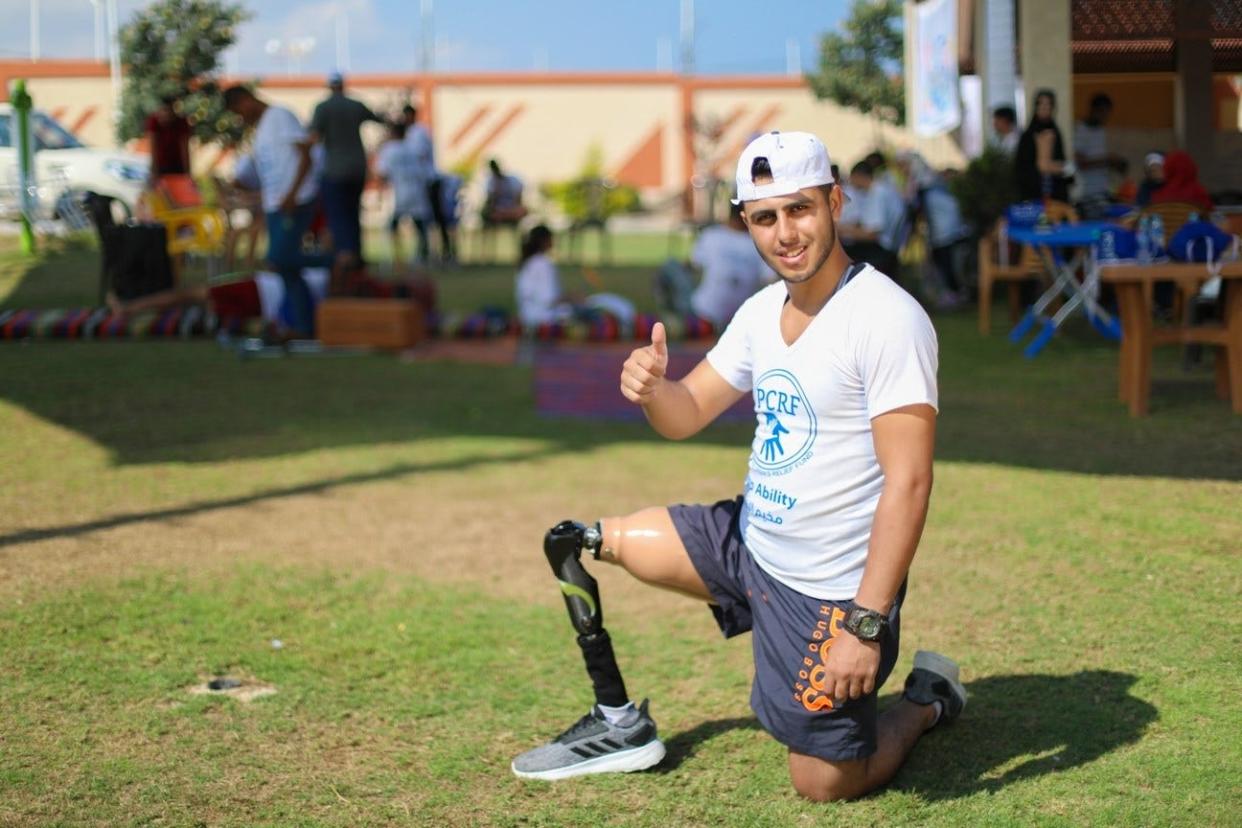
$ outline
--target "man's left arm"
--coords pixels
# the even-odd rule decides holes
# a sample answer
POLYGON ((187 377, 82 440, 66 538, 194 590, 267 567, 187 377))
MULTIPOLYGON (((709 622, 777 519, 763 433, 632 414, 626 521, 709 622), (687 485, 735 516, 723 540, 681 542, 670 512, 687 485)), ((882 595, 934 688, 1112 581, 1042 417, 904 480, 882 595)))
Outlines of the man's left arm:
MULTIPOLYGON (((931 405, 917 404, 898 408, 875 417, 871 422, 876 456, 884 475, 883 489, 873 520, 866 566, 855 600, 856 606, 888 614, 910 568, 924 526, 932 484, 932 468, 936 415, 931 405)), ((864 641, 844 631, 833 639, 827 664, 827 681, 832 683, 832 696, 838 699, 855 698, 873 691, 880 660, 880 644, 864 641)))
POLYGON ((297 197, 312 167, 312 159, 310 151, 311 140, 305 139, 295 142, 291 146, 299 155, 298 166, 294 180, 281 204, 281 210, 286 213, 292 213, 298 205, 297 197))
POLYGON ((303 129, 291 112, 286 116, 289 122, 285 126, 291 149, 298 154, 298 165, 293 182, 282 200, 281 210, 286 213, 292 213, 298 204, 297 197, 313 165, 310 149, 316 140, 315 124, 320 118, 320 109, 317 108, 309 131, 303 129))

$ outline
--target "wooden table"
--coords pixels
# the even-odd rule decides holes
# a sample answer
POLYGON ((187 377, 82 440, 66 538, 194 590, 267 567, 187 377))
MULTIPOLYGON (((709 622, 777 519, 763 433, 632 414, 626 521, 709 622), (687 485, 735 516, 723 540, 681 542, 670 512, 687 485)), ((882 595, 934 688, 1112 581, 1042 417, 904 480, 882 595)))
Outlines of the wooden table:
POLYGON ((1119 396, 1129 407, 1132 416, 1147 415, 1151 381, 1150 371, 1152 350, 1156 345, 1197 343, 1218 346, 1216 357, 1216 389, 1219 397, 1230 401, 1234 412, 1242 415, 1242 262, 1225 263, 1220 273, 1225 299, 1225 324, 1179 325, 1158 328, 1153 325, 1152 284, 1157 281, 1174 280, 1190 296, 1194 288, 1209 279, 1205 264, 1171 263, 1099 265, 1100 282, 1113 284, 1116 290, 1122 327, 1119 380, 1119 396))

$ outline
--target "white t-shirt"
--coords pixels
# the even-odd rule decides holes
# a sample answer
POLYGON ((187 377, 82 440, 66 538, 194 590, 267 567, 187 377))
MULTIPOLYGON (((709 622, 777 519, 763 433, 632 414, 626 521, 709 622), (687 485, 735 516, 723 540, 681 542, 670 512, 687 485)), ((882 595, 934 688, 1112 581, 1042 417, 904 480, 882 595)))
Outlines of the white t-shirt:
POLYGON ((510 174, 499 176, 493 174, 488 178, 487 189, 487 194, 492 203, 492 207, 504 209, 515 208, 521 205, 524 183, 517 177, 510 174))
MULTIPOLYGON (((296 145, 308 141, 307 133, 293 113, 282 107, 269 105, 256 125, 253 141, 251 162, 260 184, 264 212, 273 212, 279 210, 296 177, 300 159, 296 145)), ((317 193, 318 177, 309 170, 298 192, 296 202, 300 205, 309 202, 317 193)))
POLYGON ((423 124, 415 123, 407 128, 404 140, 413 152, 415 157, 423 168, 424 175, 428 180, 433 179, 436 173, 433 142, 429 130, 423 124))
POLYGON ((561 288, 556 267, 548 255, 541 253, 532 256, 521 266, 516 278, 516 300, 519 318, 525 327, 561 320, 572 314, 572 307, 561 301, 561 288))
POLYGON ((757 419, 740 523, 743 539, 758 565, 775 579, 804 595, 827 600, 847 600, 855 597, 865 565, 873 519, 884 481, 874 448, 871 419, 899 407, 926 403, 937 409, 937 337, 927 314, 903 288, 867 265, 826 304, 793 345, 786 345, 780 333, 780 314, 788 293, 783 283, 769 286, 744 303, 706 360, 732 387, 751 391, 757 419))
POLYGON ((380 147, 376 157, 375 172, 390 182, 394 193, 394 214, 419 219, 428 219, 432 213, 427 190, 428 179, 426 165, 417 155, 413 147, 406 141, 390 140, 380 147))
MULTIPOLYGON (((260 270, 254 277, 259 296, 262 317, 266 320, 274 322, 281 321, 281 314, 285 298, 285 289, 283 280, 279 274, 260 270)), ((309 289, 313 302, 317 304, 326 297, 330 274, 328 268, 303 268, 302 277, 309 289)))
POLYGON ((697 240, 690 259, 703 273, 700 283, 691 296, 691 308, 695 314, 711 321, 719 327, 726 324, 743 302, 765 283, 773 280, 775 276, 760 256, 748 232, 736 230, 726 225, 714 225, 703 230, 697 240))
MULTIPOLYGON (((1089 159, 1102 159, 1108 155, 1106 130, 1103 126, 1091 126, 1084 122, 1077 122, 1075 126, 1074 139, 1075 154, 1081 154, 1089 159)), ((1105 167, 1078 170, 1078 179, 1080 186, 1080 198, 1084 199, 1109 195, 1111 185, 1109 169, 1105 167)))
POLYGON ((879 242, 888 250, 896 252, 901 245, 901 232, 905 223, 906 207, 905 201, 900 191, 889 176, 883 175, 873 179, 872 191, 881 204, 884 218, 884 227, 880 234, 879 242))

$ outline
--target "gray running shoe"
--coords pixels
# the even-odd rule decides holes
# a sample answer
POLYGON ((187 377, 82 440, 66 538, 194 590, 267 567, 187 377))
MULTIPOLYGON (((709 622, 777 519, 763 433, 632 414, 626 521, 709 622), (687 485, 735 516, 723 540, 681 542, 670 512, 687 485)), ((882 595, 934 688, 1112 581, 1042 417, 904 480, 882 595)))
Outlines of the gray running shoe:
POLYGON ((657 737, 657 726, 648 714, 648 700, 644 700, 637 710, 620 724, 610 724, 597 706, 575 724, 551 742, 519 755, 511 764, 512 772, 520 778, 553 781, 594 773, 641 771, 657 764, 665 757, 665 746, 657 737))
POLYGON ((960 670, 955 661, 934 652, 920 650, 915 653, 913 668, 906 681, 903 697, 917 704, 928 705, 940 700, 943 711, 936 725, 954 720, 960 715, 967 701, 967 693, 960 681, 960 670))

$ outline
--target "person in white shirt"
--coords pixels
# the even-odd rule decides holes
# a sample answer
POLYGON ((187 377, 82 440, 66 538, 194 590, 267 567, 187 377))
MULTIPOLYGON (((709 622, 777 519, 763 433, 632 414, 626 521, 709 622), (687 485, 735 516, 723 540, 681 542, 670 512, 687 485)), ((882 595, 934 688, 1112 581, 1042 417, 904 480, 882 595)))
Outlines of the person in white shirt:
POLYGON ((1080 212, 1086 217, 1100 217, 1104 215, 1112 192, 1110 172, 1114 170, 1123 170, 1126 162, 1118 155, 1109 151, 1106 130, 1107 123, 1112 114, 1113 102, 1106 93, 1097 93, 1091 100, 1087 118, 1075 124, 1074 139, 1075 160, 1078 172, 1080 212))
POLYGON ((746 228, 739 205, 732 205, 727 223, 707 227, 699 235, 692 250, 690 262, 701 272, 700 282, 690 295, 689 306, 694 314, 711 322, 721 331, 741 305, 763 285, 774 280, 775 276, 759 254, 746 228))
POLYGON ((531 229, 523 243, 519 270, 515 282, 515 296, 519 319, 524 327, 532 327, 542 324, 567 320, 574 315, 574 305, 564 297, 556 265, 552 260, 553 235, 546 225, 538 225, 531 229))
POLYGON ((481 245, 485 258, 491 258, 491 251, 494 244, 494 231, 501 227, 509 227, 516 231, 521 221, 527 214, 527 209, 523 203, 524 183, 516 176, 505 172, 496 158, 489 161, 490 174, 487 181, 485 200, 480 213, 482 222, 481 245))
POLYGON ((413 145, 406 140, 407 128, 403 123, 390 124, 388 138, 377 151, 374 167, 376 175, 391 186, 395 202, 389 225, 393 262, 401 259, 400 225, 403 219, 409 219, 414 226, 417 239, 416 262, 425 263, 429 260, 429 247, 427 225, 433 214, 428 185, 428 167, 413 145))
POLYGON ((522 242, 520 266, 515 282, 515 297, 519 320, 524 328, 531 329, 544 324, 564 322, 577 318, 591 318, 601 313, 608 314, 625 324, 632 322, 635 312, 633 305, 628 299, 612 293, 598 293, 583 297, 566 294, 563 290, 556 265, 551 257, 555 239, 547 225, 540 224, 532 228, 522 242))
POLYGON ((992 116, 993 137, 991 141, 992 145, 996 147, 1011 157, 1015 155, 1021 134, 1018 128, 1016 111, 1013 106, 1002 105, 993 109, 992 116))
POLYGON ((849 260, 836 228, 844 202, 823 144, 813 134, 772 132, 752 140, 737 164, 737 192, 752 239, 780 280, 747 300, 705 359, 680 381, 669 377, 667 333, 656 323, 649 345, 633 350, 621 370, 621 394, 640 407, 655 431, 672 440, 691 437, 748 394, 757 418, 743 495, 711 505, 653 508, 589 525, 563 520, 546 534, 543 549, 563 594, 596 697, 591 712, 553 741, 516 757, 511 768, 518 777, 551 780, 591 773, 641 770, 660 762, 665 752, 645 701, 636 707, 629 699, 602 616, 598 585, 582 564, 582 554, 620 566, 639 579, 707 602, 726 637, 752 630, 755 667, 750 703, 762 726, 788 749, 788 768, 795 791, 812 800, 856 798, 888 782, 925 731, 960 714, 967 700, 956 663, 939 654, 918 652, 900 700, 878 713, 877 693, 897 659, 900 604, 928 509, 937 408, 937 341, 930 319, 912 297, 876 268, 849 260))
POLYGON ((240 163, 236 179, 255 178, 259 183, 268 236, 267 262, 285 278, 292 324, 295 330, 308 335, 313 332, 313 303, 309 292, 299 274, 303 267, 325 264, 325 259, 308 257, 302 253, 302 240, 317 210, 318 178, 312 174, 311 139, 295 115, 287 109, 264 102, 244 86, 233 86, 224 92, 225 106, 253 130, 251 154, 240 163))
POLYGON ((842 210, 840 230, 847 254, 854 260, 868 262, 884 273, 896 275, 898 271, 896 240, 904 215, 904 204, 896 190, 876 180, 871 164, 865 160, 857 163, 851 169, 848 192, 849 200, 842 210))
POLYGON ((403 106, 402 119, 406 129, 405 139, 423 167, 427 197, 431 210, 431 216, 437 227, 440 240, 440 257, 443 262, 453 262, 456 258, 456 244, 455 233, 456 219, 455 212, 449 212, 446 206, 448 201, 444 192, 446 175, 440 173, 436 166, 433 137, 428 127, 418 120, 418 110, 412 103, 403 106))

